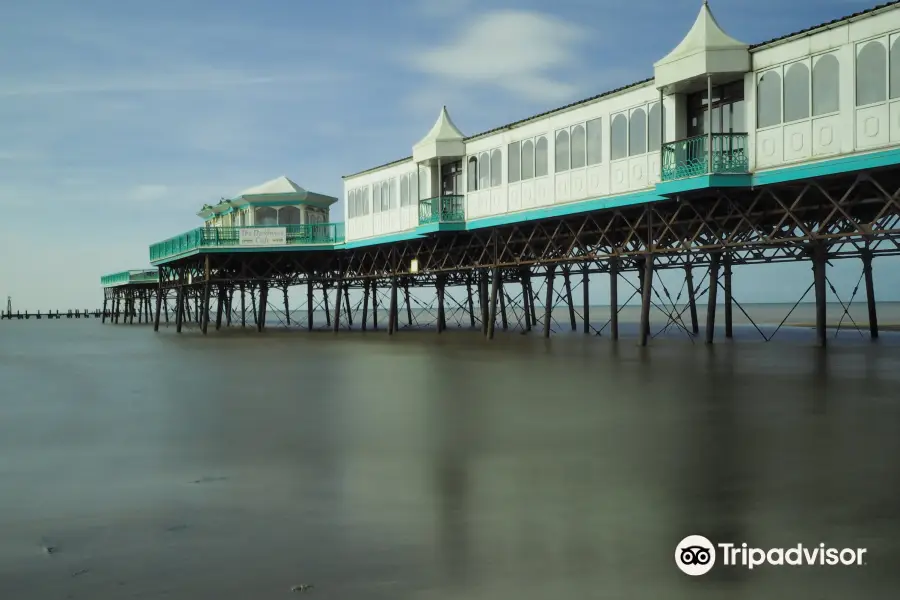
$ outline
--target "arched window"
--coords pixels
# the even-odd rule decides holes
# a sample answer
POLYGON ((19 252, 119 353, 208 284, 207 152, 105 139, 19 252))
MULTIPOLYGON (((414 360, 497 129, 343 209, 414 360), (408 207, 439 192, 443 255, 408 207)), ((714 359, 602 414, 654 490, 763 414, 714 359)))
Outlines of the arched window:
POLYGON ((660 150, 662 138, 662 113, 660 103, 658 102, 651 105, 648 114, 648 136, 649 142, 648 147, 648 151, 652 152, 660 150))
POLYGON ((611 125, 611 160, 615 160, 624 158, 628 155, 627 151, 628 137, 628 122, 627 117, 623 114, 618 114, 613 119, 611 125))
POLYGON ((890 98, 894 99, 895 98, 900 97, 900 37, 893 42, 891 46, 889 63, 890 67, 889 79, 890 81, 890 98))
POLYGON ((537 138, 535 146, 535 177, 540 177, 548 175, 548 164, 549 144, 547 138, 542 136, 537 138))
POLYGON ((375 213, 381 212, 381 183, 375 183, 373 187, 373 209, 375 213))
POLYGON ((521 165, 520 160, 520 142, 513 142, 508 145, 508 174, 507 178, 509 183, 518 182, 521 177, 521 173, 520 169, 521 165))
POLYGON ((527 140, 522 143, 521 152, 521 180, 527 180, 534 177, 534 146, 532 140, 527 140))
POLYGON ((349 196, 350 194, 350 202, 348 210, 349 214, 348 215, 349 218, 353 218, 359 215, 359 203, 358 190, 351 190, 349 196))
POLYGON ((587 164, 592 165, 600 163, 602 158, 602 128, 601 117, 587 122, 587 164))
POLYGON ((417 170, 413 172, 409 175, 409 193, 410 201, 409 199, 411 205, 417 205, 419 200, 418 177, 418 164, 417 166, 417 170))
POLYGON ((368 187, 363 189, 363 215, 367 215, 371 213, 370 204, 370 190, 368 187))
POLYGON ((810 91, 809 70, 805 63, 797 62, 786 68, 784 80, 784 122, 787 123, 809 117, 810 91))
POLYGON ((631 114, 629 121, 629 156, 634 156, 646 153, 647 149, 647 143, 646 114, 643 109, 636 109, 631 114))
POLYGON ((479 169, 479 189, 487 189, 490 185, 490 159, 488 153, 484 152, 479 157, 478 165, 479 169))
POLYGON ((491 151, 491 186, 498 186, 502 184, 502 153, 498 148, 491 151))
POLYGON ((409 182, 408 176, 405 174, 400 177, 400 205, 404 207, 409 205, 409 190, 408 186, 409 182))
POLYGON ((570 137, 571 149, 571 166, 573 169, 578 168, 583 168, 586 164, 586 137, 584 125, 577 125, 572 128, 570 137))
POLYGON ((879 41, 871 41, 860 50, 857 56, 856 81, 856 105, 861 106, 884 101, 887 89, 886 81, 887 67, 887 57, 885 48, 879 41))
POLYGON ((478 159, 474 155, 468 158, 467 171, 467 191, 478 191, 478 159))
POLYGON ((780 76, 777 71, 772 70, 765 73, 759 80, 757 92, 757 128, 759 129, 776 125, 781 124, 781 85, 780 76))
POLYGON ((556 135, 555 144, 555 172, 559 173, 569 169, 569 153, 570 149, 569 144, 569 134, 567 130, 559 130, 556 135))
POLYGON ((840 82, 840 65, 836 56, 832 54, 827 54, 818 58, 813 66, 812 79, 812 111, 814 116, 837 112, 839 108, 840 82))
POLYGON ((268 207, 255 207, 255 225, 259 226, 276 225, 278 224, 278 213, 274 208, 268 207))
POLYGON ((390 208, 394 209, 399 207, 399 203, 398 184, 397 178, 390 179, 390 195, 389 199, 390 203, 390 208))
POLYGON ((354 216, 355 194, 353 190, 349 190, 347 194, 347 202, 346 206, 347 206, 346 210, 348 218, 353 218, 354 216))
POLYGON ((301 223, 301 212, 299 208, 295 206, 284 206, 278 212, 278 225, 293 225, 301 223))

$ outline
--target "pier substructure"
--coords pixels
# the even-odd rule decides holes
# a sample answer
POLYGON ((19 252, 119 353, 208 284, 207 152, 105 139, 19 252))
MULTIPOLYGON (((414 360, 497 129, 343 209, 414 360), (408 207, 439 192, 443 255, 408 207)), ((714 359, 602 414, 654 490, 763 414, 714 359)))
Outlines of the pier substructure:
POLYGON ((816 336, 824 344, 825 261, 861 259, 869 312, 869 335, 878 336, 871 264, 875 258, 900 254, 900 166, 764 186, 692 190, 668 199, 588 213, 573 214, 482 229, 444 231, 400 241, 348 249, 241 252, 222 250, 175 259, 161 265, 154 319, 156 325, 174 297, 177 330, 182 329, 184 307, 210 311, 203 290, 219 290, 218 310, 233 311, 228 298, 238 291, 241 309, 234 320, 244 326, 247 320, 245 294, 249 294, 255 324, 261 333, 268 323, 311 330, 323 327, 335 332, 345 329, 378 330, 387 307, 387 333, 393 335, 404 328, 479 329, 490 340, 500 328, 526 333, 538 328, 544 334, 576 330, 580 318, 583 330, 619 339, 619 312, 626 303, 618 295, 623 282, 634 288, 641 304, 639 343, 644 344, 674 326, 692 339, 700 333, 697 304, 705 292, 707 304, 705 341, 714 342, 719 288, 723 290, 725 339, 733 337, 732 306, 744 311, 732 294, 732 267, 794 261, 813 261, 817 305, 816 336), (610 276, 610 319, 599 327, 591 322, 588 288, 591 274, 610 276), (673 297, 656 273, 674 269, 684 273, 686 296, 673 297), (651 323, 651 307, 667 316, 665 323, 651 323), (574 297, 578 284, 583 286, 583 307, 577 307, 574 297), (625 275, 636 272, 639 286, 625 275), (271 300, 269 290, 280 290, 271 300))

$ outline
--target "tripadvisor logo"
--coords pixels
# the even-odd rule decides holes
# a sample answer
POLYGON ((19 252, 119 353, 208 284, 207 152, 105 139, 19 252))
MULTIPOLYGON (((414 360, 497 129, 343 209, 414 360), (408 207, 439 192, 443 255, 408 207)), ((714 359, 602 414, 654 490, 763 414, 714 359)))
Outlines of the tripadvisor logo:
POLYGON ((781 566, 861 566, 865 564, 864 556, 867 550, 863 548, 838 548, 828 547, 823 543, 810 547, 800 544, 787 548, 777 548, 765 549, 750 547, 746 544, 724 543, 713 544, 708 538, 698 535, 689 535, 677 545, 675 552, 675 562, 679 569, 687 575, 696 576, 707 574, 719 562, 721 566, 744 567, 751 570, 762 565, 781 566))

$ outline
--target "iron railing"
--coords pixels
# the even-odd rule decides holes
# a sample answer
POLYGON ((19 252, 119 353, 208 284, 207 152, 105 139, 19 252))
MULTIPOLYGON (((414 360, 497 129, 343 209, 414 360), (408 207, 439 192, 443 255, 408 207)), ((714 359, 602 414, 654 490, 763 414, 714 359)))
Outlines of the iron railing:
POLYGON ((241 247, 241 230, 252 230, 272 228, 282 228, 286 229, 285 245, 332 245, 344 242, 344 223, 317 223, 313 224, 271 225, 240 227, 200 227, 150 246, 150 261, 156 262, 200 248, 211 247, 241 247))
POLYGON ((713 152, 711 171, 708 151, 709 135, 702 135, 663 144, 661 164, 661 181, 669 181, 708 174, 724 174, 747 173, 749 169, 749 158, 747 148, 748 133, 717 133, 712 135, 713 152))
POLYGON ((461 195, 452 195, 450 196, 440 196, 419 201, 419 225, 425 225, 435 223, 456 223, 465 221, 465 209, 464 205, 465 197, 461 195))

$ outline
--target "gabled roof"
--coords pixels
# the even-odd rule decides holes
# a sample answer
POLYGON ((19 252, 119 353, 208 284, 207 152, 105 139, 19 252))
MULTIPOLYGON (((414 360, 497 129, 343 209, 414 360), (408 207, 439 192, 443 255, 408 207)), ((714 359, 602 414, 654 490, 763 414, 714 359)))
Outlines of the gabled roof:
POLYGON ((708 51, 737 49, 746 51, 750 45, 741 42, 728 35, 717 22, 710 9, 706 0, 705 0, 691 29, 678 45, 665 57, 657 62, 656 65, 666 64, 696 54, 708 51))

